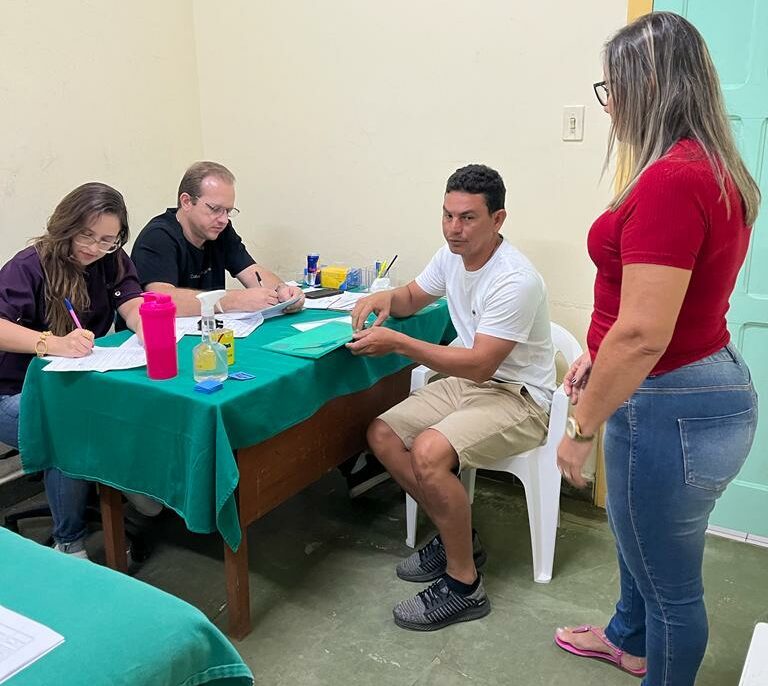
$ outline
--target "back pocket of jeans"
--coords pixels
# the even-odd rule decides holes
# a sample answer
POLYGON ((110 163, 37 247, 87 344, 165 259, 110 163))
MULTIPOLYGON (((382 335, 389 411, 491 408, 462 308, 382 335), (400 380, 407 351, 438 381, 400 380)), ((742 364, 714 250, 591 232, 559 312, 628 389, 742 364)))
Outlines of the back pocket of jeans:
POLYGON ((739 472, 750 450, 756 429, 756 411, 754 407, 744 411, 730 415, 702 418, 684 418, 678 420, 682 444, 685 474, 685 480, 688 485, 715 491, 723 490, 739 472))

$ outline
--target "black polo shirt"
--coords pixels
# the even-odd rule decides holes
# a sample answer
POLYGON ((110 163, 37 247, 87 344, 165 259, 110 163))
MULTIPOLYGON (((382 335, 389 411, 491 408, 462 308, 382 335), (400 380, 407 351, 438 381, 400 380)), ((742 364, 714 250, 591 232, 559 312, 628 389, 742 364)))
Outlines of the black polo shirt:
POLYGON ((131 257, 136 267, 140 282, 145 289, 148 283, 157 282, 169 283, 177 287, 207 291, 225 288, 225 269, 234 277, 244 269, 255 263, 230 222, 215 240, 205 242, 201 248, 197 248, 185 238, 182 228, 176 217, 177 208, 168 208, 164 213, 155 217, 142 229, 133 246, 131 257))

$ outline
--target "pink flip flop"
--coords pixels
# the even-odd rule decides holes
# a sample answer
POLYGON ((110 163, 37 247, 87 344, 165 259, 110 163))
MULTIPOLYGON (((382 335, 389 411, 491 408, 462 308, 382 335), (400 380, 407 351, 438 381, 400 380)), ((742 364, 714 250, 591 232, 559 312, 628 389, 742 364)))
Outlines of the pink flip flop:
POLYGON ((612 651, 610 654, 596 651, 585 650, 578 648, 572 644, 560 638, 556 632, 554 639, 555 643, 561 648, 566 651, 577 656, 602 660, 610 663, 628 674, 638 677, 644 677, 647 671, 645 668, 641 669, 631 669, 622 665, 620 660, 625 652, 618 648, 614 645, 592 625, 583 625, 569 630, 575 633, 584 633, 589 632, 596 636, 612 651))

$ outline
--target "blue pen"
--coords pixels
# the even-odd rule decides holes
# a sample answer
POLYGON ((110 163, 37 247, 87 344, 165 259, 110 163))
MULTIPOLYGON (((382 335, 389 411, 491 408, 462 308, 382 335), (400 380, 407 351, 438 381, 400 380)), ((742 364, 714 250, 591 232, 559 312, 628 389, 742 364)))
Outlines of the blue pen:
POLYGON ((69 299, 64 298, 64 302, 67 309, 77 328, 81 329, 83 328, 79 320, 69 299))

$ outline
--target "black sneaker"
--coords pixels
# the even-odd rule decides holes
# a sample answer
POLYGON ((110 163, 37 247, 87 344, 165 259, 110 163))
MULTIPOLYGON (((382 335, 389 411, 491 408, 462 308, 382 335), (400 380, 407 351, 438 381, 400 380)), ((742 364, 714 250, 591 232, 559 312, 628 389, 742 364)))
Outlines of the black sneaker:
POLYGON ((417 631, 434 631, 458 622, 469 621, 483 617, 490 613, 491 606, 480 577, 477 589, 472 593, 465 596, 450 589, 444 577, 440 578, 415 596, 400 603, 393 610, 394 621, 400 627, 417 631))
MULTIPOLYGON (((444 546, 438 534, 423 547, 399 563, 396 568, 396 573, 399 578, 408 581, 421 582, 433 580, 441 576, 446 572, 447 560, 444 546)), ((487 556, 479 540, 477 533, 473 530, 472 542, 473 546, 473 556, 475 565, 478 569, 486 563, 487 556)))
POLYGON ((380 463, 371 452, 362 453, 352 470, 346 476, 350 498, 356 498, 381 483, 391 478, 384 466, 380 463))

